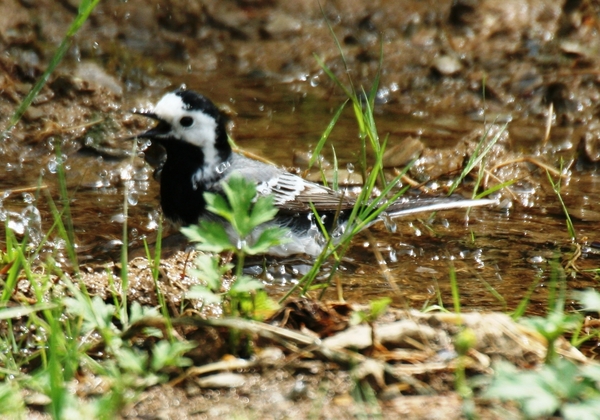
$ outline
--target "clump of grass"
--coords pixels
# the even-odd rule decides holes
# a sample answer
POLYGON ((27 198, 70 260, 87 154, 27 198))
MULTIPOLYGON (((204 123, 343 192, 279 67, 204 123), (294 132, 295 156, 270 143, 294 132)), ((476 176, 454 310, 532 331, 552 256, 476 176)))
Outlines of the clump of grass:
MULTIPOLYGON (((192 362, 183 355, 195 345, 186 341, 168 341, 159 330, 149 332, 157 339, 148 352, 137 348, 127 339, 128 330, 143 319, 159 317, 155 308, 145 308, 135 302, 127 305, 127 253, 123 253, 124 268, 120 294, 113 294, 113 302, 109 303, 88 294, 84 283, 79 280, 79 267, 76 251, 76 241, 69 205, 70 201, 60 145, 56 143, 57 179, 60 201, 58 206, 48 192, 44 190, 53 217, 51 226, 36 248, 31 249, 27 235, 18 241, 6 221, 5 230, 6 251, 0 255, 1 268, 6 271, 0 303, 0 319, 7 333, 0 338, 0 379, 4 380, 0 387, 0 415, 21 418, 25 416, 26 408, 22 395, 22 389, 47 397, 46 412, 56 419, 76 417, 106 419, 115 418, 126 403, 135 398, 139 391, 168 379, 167 372, 174 367, 186 367, 192 362), (93 375, 108 385, 104 394, 83 402, 71 393, 71 387, 76 375, 93 375), (54 233, 63 241, 76 281, 53 260, 52 255, 40 263, 38 257, 54 233), (34 304, 20 296, 17 290, 17 283, 28 281, 34 294, 34 304), (10 299, 14 301, 10 307, 6 306, 10 299), (90 357, 100 352, 103 356, 90 357), (23 335, 23 330, 33 332, 23 335), (42 266, 34 269, 34 263, 42 266)), ((82 0, 78 13, 46 70, 9 120, 5 133, 12 129, 47 81, 64 56, 73 38, 100 0, 82 0)), ((123 248, 127 247, 126 224, 123 248)))
MULTIPOLYGON (((0 401, 11 398, 12 404, 0 404, 0 414, 16 418, 24 416, 26 408, 20 395, 22 389, 47 397, 46 410, 55 420, 76 416, 86 418, 115 418, 123 407, 143 389, 167 381, 170 370, 187 366, 192 362, 183 355, 196 345, 186 341, 171 341, 158 330, 146 332, 153 335, 154 344, 146 351, 136 348, 127 336, 136 323, 159 317, 156 309, 141 306, 137 301, 128 306, 126 314, 121 294, 114 294, 112 303, 90 296, 82 282, 74 283, 68 273, 62 271, 50 256, 42 265, 42 270, 34 270, 32 261, 20 251, 22 244, 13 241, 11 231, 7 229, 7 243, 13 246, 11 254, 19 260, 19 264, 12 263, 19 281, 28 281, 33 291, 34 303, 19 296, 14 287, 5 290, 6 298, 14 301, 11 307, 6 307, 6 299, 0 311, 0 320, 8 333, 0 338, 0 378, 5 382, 0 388, 0 401), (106 392, 101 396, 89 399, 84 403, 71 393, 71 388, 76 375, 93 376, 107 384, 106 392)), ((55 225, 60 224, 61 211, 55 214, 55 225)))
MULTIPOLYGON (((354 237, 380 215, 386 211, 387 207, 404 194, 408 187, 396 191, 401 178, 407 171, 408 167, 388 183, 383 170, 383 157, 387 143, 387 136, 382 141, 378 133, 373 113, 380 77, 380 69, 376 74, 373 84, 368 93, 364 90, 357 92, 349 76, 349 86, 344 85, 333 72, 319 57, 315 56, 318 62, 325 72, 344 92, 348 99, 337 109, 314 150, 310 162, 311 167, 317 162, 327 140, 347 103, 351 104, 358 127, 359 149, 359 164, 361 173, 363 177, 363 186, 354 206, 349 212, 346 230, 334 239, 321 223, 320 217, 313 207, 314 218, 319 225, 326 242, 322 253, 316 259, 311 270, 281 299, 283 301, 298 289, 302 295, 311 290, 318 288, 326 289, 332 282, 339 266, 354 237), (321 271, 323 263, 332 257, 334 261, 330 274, 325 283, 313 286, 314 281, 321 271), (369 147, 374 154, 374 163, 368 161, 367 156, 369 147), (381 189, 381 194, 374 194, 377 188, 381 189)), ((340 45, 332 30, 332 35, 338 46, 344 65, 347 71, 347 64, 340 45)), ((334 175, 334 188, 337 188, 337 175, 334 175)), ((344 296, 337 296, 341 301, 344 296)))

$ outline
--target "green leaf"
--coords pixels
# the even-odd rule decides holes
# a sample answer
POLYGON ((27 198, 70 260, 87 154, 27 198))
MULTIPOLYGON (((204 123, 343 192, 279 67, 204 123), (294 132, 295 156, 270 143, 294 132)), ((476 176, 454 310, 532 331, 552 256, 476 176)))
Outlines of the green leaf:
POLYGON ((160 316, 159 312, 157 308, 144 306, 140 305, 140 303, 136 301, 133 301, 129 309, 130 310, 129 321, 130 323, 134 323, 144 318, 149 317, 158 317, 160 316))
POLYGON ((379 299, 371 301, 369 307, 370 305, 370 310, 372 319, 375 320, 380 316, 385 313, 392 300, 392 299, 388 297, 384 297, 379 299))
POLYGON ((120 367, 126 371, 132 372, 139 375, 143 375, 147 370, 147 364, 148 356, 140 351, 136 351, 130 348, 122 347, 115 352, 115 356, 120 367))
POLYGON ((287 229, 274 227, 263 230, 257 240, 252 244, 246 244, 243 249, 247 254, 254 255, 264 253, 268 251, 268 249, 276 245, 289 242, 291 240, 287 235, 287 229))
POLYGON ((246 276, 242 276, 234 282, 232 286, 230 291, 233 293, 246 293, 253 292, 257 290, 262 289, 265 287, 262 282, 251 277, 246 276))
POLYGON ((205 220, 201 220, 198 226, 185 227, 180 230, 188 237, 190 241, 198 242, 197 249, 209 252, 214 252, 218 253, 226 251, 231 251, 236 249, 234 245, 231 242, 225 228, 222 224, 205 220))
POLYGON ((244 316, 256 320, 261 320, 266 318, 273 314, 279 307, 278 303, 269 297, 266 291, 262 290, 257 290, 253 296, 243 299, 240 303, 240 307, 244 316))
POLYGON ((35 312, 54 308, 59 305, 52 303, 39 303, 39 304, 27 306, 18 306, 2 309, 0 309, 0 320, 4 320, 16 318, 26 316, 30 314, 35 312))
POLYGON ((549 390, 560 399, 565 399, 576 398, 584 389, 579 377, 579 367, 574 363, 565 359, 558 359, 553 363, 545 365, 540 369, 539 374, 540 379, 549 390))
POLYGON ((256 192, 256 188, 255 184, 241 177, 233 176, 223 187, 231 208, 231 220, 228 219, 241 238, 247 237, 255 226, 251 226, 249 214, 256 192))
POLYGON ((559 399, 549 390, 537 372, 519 372, 514 366, 507 362, 499 362, 494 365, 495 374, 492 382, 484 394, 484 398, 497 398, 501 400, 519 402, 527 416, 536 417, 552 414, 559 407, 560 403, 559 399))
POLYGON ((151 367, 155 373, 166 367, 183 367, 190 366, 192 363, 191 359, 181 356, 186 352, 196 347, 195 343, 183 341, 177 341, 171 342, 164 340, 160 341, 153 347, 152 352, 151 367))
POLYGON ((581 373, 583 377, 590 379, 592 381, 600 383, 600 366, 595 364, 590 364, 582 367, 581 373))
MULTIPOLYGON (((337 110, 334 115, 327 127, 321 136, 320 140, 315 147, 312 155, 310 159, 308 169, 311 169, 319 157, 322 150, 327 140, 338 120, 348 101, 347 98, 337 110)), ((335 171, 334 174, 338 174, 335 171)))
POLYGON ((592 289, 588 289, 584 291, 573 291, 572 295, 582 306, 582 311, 591 312, 595 312, 600 313, 600 293, 592 289))
POLYGON ((22 395, 22 392, 16 382, 11 381, 0 384, 0 414, 5 414, 9 418, 25 418, 25 412, 24 410, 25 406, 22 395))
POLYGON ((274 200, 273 196, 260 196, 257 200, 252 209, 251 209, 249 222, 252 228, 254 228, 260 225, 273 219, 278 211, 274 206, 274 200))
POLYGON ((220 266, 218 258, 204 254, 197 255, 195 262, 195 269, 192 271, 198 279, 205 281, 208 289, 214 292, 219 292, 221 289, 223 275, 231 269, 233 265, 227 264, 220 266))
POLYGON ((554 341, 566 331, 571 331, 577 328, 581 320, 580 316, 576 314, 565 314, 559 311, 554 311, 545 318, 541 317, 536 317, 526 318, 521 321, 537 331, 550 341, 554 341))
POLYGON ((561 410, 561 412, 565 420, 579 420, 583 419, 590 420, 600 420, 600 398, 596 397, 595 399, 591 400, 586 400, 579 403, 566 403, 561 410))
POLYGON ((112 320, 115 313, 115 305, 107 304, 98 296, 93 297, 89 303, 83 297, 79 296, 78 298, 66 298, 64 301, 68 311, 72 314, 82 317, 84 321, 83 328, 84 332, 88 332, 95 329, 101 331, 114 327, 112 320))
POLYGON ((358 325, 368 320, 368 315, 366 312, 362 311, 353 311, 350 315, 349 324, 352 326, 358 325))
POLYGON ((233 213, 232 209, 226 199, 222 196, 218 194, 210 193, 207 192, 203 195, 206 202, 206 206, 207 210, 224 218, 231 223, 233 220, 233 213))
POLYGON ((197 299, 201 300, 205 304, 220 304, 223 299, 221 294, 215 293, 205 286, 199 285, 195 285, 190 288, 186 294, 187 299, 197 299))

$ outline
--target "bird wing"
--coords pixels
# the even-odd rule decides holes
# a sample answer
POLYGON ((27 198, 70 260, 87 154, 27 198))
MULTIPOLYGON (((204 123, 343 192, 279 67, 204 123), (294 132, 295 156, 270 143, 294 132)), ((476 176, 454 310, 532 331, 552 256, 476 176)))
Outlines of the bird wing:
POLYGON ((352 207, 355 201, 348 197, 342 193, 321 185, 307 181, 296 175, 286 172, 282 172, 267 180, 258 183, 257 188, 258 193, 262 195, 272 195, 274 198, 274 204, 282 211, 287 212, 310 211, 310 203, 314 206, 317 211, 335 211, 339 208, 343 210, 352 207))
POLYGON ((273 165, 268 164, 236 154, 232 158, 236 160, 231 162, 231 170, 226 175, 224 180, 235 174, 256 182, 258 195, 267 196, 273 196, 275 205, 282 212, 294 213, 301 211, 310 211, 312 202, 317 211, 335 211, 339 208, 344 209, 351 208, 354 204, 354 200, 341 192, 335 191, 328 187, 305 180, 298 176, 283 170, 273 165))

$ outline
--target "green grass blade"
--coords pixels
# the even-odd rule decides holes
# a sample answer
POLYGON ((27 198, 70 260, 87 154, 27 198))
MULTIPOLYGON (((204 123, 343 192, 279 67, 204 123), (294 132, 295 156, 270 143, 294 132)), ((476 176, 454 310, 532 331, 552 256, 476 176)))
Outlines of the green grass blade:
POLYGON ((338 168, 338 162, 337 157, 334 146, 332 144, 331 149, 332 147, 333 163, 333 167, 334 169, 333 173, 332 188, 336 191, 340 190, 339 189, 339 181, 338 177, 339 173, 338 168))
POLYGON ((67 186, 66 175, 64 167, 64 158, 59 141, 55 141, 55 145, 57 164, 57 175, 61 202, 63 209, 60 217, 64 217, 64 223, 69 255, 73 264, 77 267, 77 259, 75 249, 75 241, 74 228, 70 208, 70 201, 67 186))
POLYGON ((511 317, 514 321, 520 318, 525 314, 528 304, 529 305, 531 297, 538 285, 542 282, 542 278, 539 276, 537 276, 528 289, 524 297, 522 298, 517 307, 511 315, 511 317))
POLYGON ((469 173, 482 161, 506 130, 508 126, 508 121, 500 129, 492 139, 483 147, 484 144, 493 125, 488 129, 476 147, 474 151, 460 175, 453 183, 449 190, 448 195, 452 194, 469 173))
POLYGON ((79 266, 75 249, 72 243, 70 242, 70 238, 67 232, 67 228, 65 226, 63 222, 63 217, 65 209, 61 212, 57 209, 56 205, 49 192, 46 191, 46 198, 48 202, 51 214, 52 214, 54 222, 54 226, 58 229, 58 233, 61 238, 66 242, 66 249, 74 271, 76 274, 79 273, 79 266))
POLYGON ((512 179, 499 184, 494 186, 473 197, 475 199, 480 199, 490 195, 506 187, 508 187, 513 184, 517 181, 516 179, 512 179))
POLYGON ((314 54, 316 60, 319 65, 330 79, 339 87, 340 87, 349 98, 353 98, 353 91, 349 90, 337 77, 333 72, 322 60, 318 55, 314 54))
POLYGON ((323 148, 331 133, 347 104, 348 100, 345 100, 342 104, 336 111, 333 117, 323 133, 320 138, 318 143, 314 150, 309 163, 309 168, 310 170, 319 157, 323 148))
POLYGON ((5 133, 12 129, 20 119, 40 91, 47 82, 50 76, 63 59, 71 44, 72 39, 86 21, 91 13, 100 0, 82 0, 78 11, 78 15, 72 23, 57 50, 51 60, 47 68, 16 110, 9 120, 8 124, 3 133, 5 133))
POLYGON ((559 201, 562 209, 565 216, 565 220, 568 232, 572 241, 577 241, 577 236, 576 231, 571 218, 567 207, 562 197, 561 192, 561 184, 560 179, 556 182, 554 182, 548 170, 546 170, 546 173, 551 186, 559 201))
POLYGON ((451 264, 450 267, 449 277, 452 295, 454 310, 455 314, 461 314, 460 295, 456 276, 456 272, 453 264, 451 264))
POLYGON ((340 42, 336 35, 330 22, 327 18, 325 12, 322 7, 320 3, 319 4, 320 10, 323 17, 327 25, 342 60, 344 66, 345 72, 348 77, 349 83, 351 87, 352 92, 356 92, 355 91, 352 80, 350 76, 350 72, 347 61, 343 52, 343 50, 340 42))

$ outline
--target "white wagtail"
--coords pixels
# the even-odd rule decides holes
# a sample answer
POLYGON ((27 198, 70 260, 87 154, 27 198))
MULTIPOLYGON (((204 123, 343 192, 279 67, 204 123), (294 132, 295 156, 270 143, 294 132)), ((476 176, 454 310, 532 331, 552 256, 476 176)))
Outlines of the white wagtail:
MULTIPOLYGON (((289 229, 289 237, 285 243, 269 250, 269 255, 288 256, 298 254, 319 255, 324 245, 324 239, 311 211, 311 203, 316 209, 327 228, 340 234, 344 231, 348 211, 355 203, 354 199, 330 188, 311 182, 275 166, 243 156, 232 151, 226 131, 227 118, 209 99, 193 91, 181 89, 163 96, 152 111, 136 112, 159 122, 155 127, 136 137, 147 138, 165 148, 166 156, 160 176, 160 201, 164 215, 171 221, 184 226, 197 223, 201 217, 218 219, 207 211, 203 193, 208 192, 223 194, 222 184, 235 174, 255 182, 259 195, 272 195, 278 212, 272 223, 289 229)), ((393 218, 413 213, 488 205, 496 202, 488 199, 473 200, 442 197, 432 197, 413 200, 401 199, 391 204, 386 211, 386 217, 393 218)))

